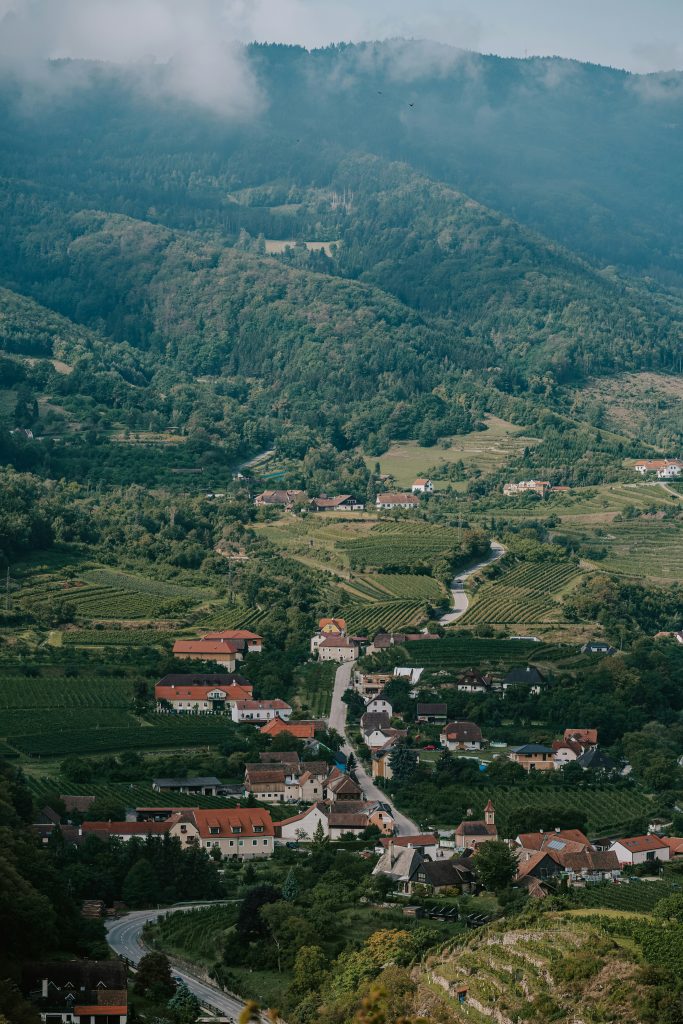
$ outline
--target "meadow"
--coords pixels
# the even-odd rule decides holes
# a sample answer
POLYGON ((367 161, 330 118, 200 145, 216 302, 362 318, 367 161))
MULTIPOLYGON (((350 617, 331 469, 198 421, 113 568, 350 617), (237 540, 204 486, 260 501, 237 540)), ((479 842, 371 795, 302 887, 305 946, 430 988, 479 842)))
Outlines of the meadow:
MULTIPOLYGON (((483 474, 493 472, 521 454, 524 448, 538 443, 538 439, 525 436, 522 428, 494 416, 486 416, 484 430, 461 435, 453 435, 430 447, 422 447, 414 441, 395 442, 382 456, 364 458, 369 469, 373 469, 379 461, 380 472, 393 477, 399 487, 409 487, 417 477, 447 469, 449 465, 462 462, 466 470, 478 470, 483 474)), ((435 489, 447 486, 447 482, 434 479, 435 489)))

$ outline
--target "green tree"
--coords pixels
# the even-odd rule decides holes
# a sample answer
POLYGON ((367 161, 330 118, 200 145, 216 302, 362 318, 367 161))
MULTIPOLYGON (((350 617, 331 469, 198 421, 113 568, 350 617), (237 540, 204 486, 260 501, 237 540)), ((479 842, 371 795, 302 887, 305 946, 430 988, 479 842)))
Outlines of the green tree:
POLYGON ((312 845, 315 850, 319 850, 324 847, 329 843, 329 836, 326 835, 323 827, 322 820, 319 820, 312 837, 312 845))
POLYGON ((290 868, 283 885, 282 892, 283 899, 289 902, 293 902, 299 894, 299 885, 293 868, 290 868))
POLYGON ((141 995, 146 995, 155 1000, 168 999, 175 992, 175 984, 172 977, 169 959, 162 953, 157 951, 146 954, 140 961, 134 979, 134 992, 141 995))
POLYGON ((158 901, 159 893, 157 880, 152 867, 147 859, 139 859, 132 866, 125 877, 122 888, 122 897, 125 903, 132 907, 149 907, 158 901))
POLYGON ((184 982, 180 982, 175 993, 167 1003, 167 1009, 171 1015, 174 1024, 195 1024, 201 1011, 201 1005, 196 995, 192 993, 184 982))
POLYGON ((517 868, 517 861, 514 853, 505 842, 492 840, 484 843, 479 847, 473 859, 473 864, 480 880, 486 889, 493 892, 500 892, 510 886, 516 874, 517 868))
POLYGON ((667 920, 674 921, 679 924, 683 924, 683 894, 678 893, 670 896, 658 901, 654 907, 653 912, 656 917, 667 920))
POLYGON ((416 773, 418 764, 418 754, 403 743, 394 748, 389 757, 390 766, 393 774, 393 780, 400 785, 410 782, 416 773))

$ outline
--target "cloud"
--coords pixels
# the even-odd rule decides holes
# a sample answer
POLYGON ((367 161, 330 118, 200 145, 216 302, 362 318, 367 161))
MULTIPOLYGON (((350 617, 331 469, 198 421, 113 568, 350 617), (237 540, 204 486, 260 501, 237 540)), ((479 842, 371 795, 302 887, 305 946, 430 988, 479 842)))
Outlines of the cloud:
MULTIPOLYGON (((237 30, 243 22, 242 3, 207 0, 37 0, 0 0, 0 61, 35 90, 53 84, 55 76, 48 73, 44 61, 67 58, 110 62, 135 69, 132 78, 140 87, 208 107, 215 112, 232 117, 250 117, 265 101, 248 63, 237 30)), ((72 86, 82 84, 88 69, 74 68, 60 80, 72 86)))

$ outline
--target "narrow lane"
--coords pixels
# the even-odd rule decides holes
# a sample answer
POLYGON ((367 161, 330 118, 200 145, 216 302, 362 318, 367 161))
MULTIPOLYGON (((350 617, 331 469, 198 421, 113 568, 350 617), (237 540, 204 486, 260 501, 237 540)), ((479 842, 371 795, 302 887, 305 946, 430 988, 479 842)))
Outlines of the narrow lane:
MULTIPOLYGON (((155 910, 134 911, 121 918, 106 920, 107 942, 116 953, 137 964, 147 951, 142 944, 141 938, 144 925, 165 914, 192 909, 192 905, 155 910)), ((228 1017, 236 1021, 245 1006, 244 1002, 205 982, 188 971, 172 966, 172 972, 174 976, 182 979, 190 990, 199 998, 202 1003, 215 1008, 228 1017)), ((195 905, 198 907, 212 905, 204 903, 195 905)))
POLYGON ((331 708, 329 718, 329 726, 345 738, 345 742, 342 748, 346 755, 353 752, 357 762, 356 775, 360 786, 368 800, 384 802, 390 806, 396 824, 397 834, 404 835, 420 833, 417 824, 400 812, 395 806, 387 793, 376 786, 362 764, 358 754, 351 745, 346 734, 346 724, 347 706, 341 698, 350 684, 353 667, 353 663, 346 663, 339 666, 336 672, 331 708))
POLYGON ((491 555, 454 577, 450 587, 453 603, 451 609, 439 618, 439 623, 444 626, 449 625, 461 618, 469 608, 469 600, 464 588, 465 581, 484 567, 503 557, 506 553, 506 548, 497 541, 491 541, 491 555))

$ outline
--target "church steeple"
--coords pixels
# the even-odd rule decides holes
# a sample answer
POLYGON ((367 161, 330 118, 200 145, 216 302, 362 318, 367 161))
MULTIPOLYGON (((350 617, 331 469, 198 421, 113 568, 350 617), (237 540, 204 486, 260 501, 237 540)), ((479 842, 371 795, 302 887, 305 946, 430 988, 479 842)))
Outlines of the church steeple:
POLYGON ((485 820, 486 825, 495 825, 495 812, 494 807, 490 799, 489 800, 484 810, 485 820))

